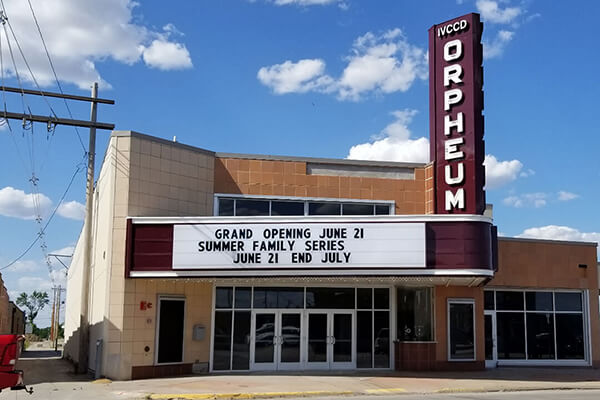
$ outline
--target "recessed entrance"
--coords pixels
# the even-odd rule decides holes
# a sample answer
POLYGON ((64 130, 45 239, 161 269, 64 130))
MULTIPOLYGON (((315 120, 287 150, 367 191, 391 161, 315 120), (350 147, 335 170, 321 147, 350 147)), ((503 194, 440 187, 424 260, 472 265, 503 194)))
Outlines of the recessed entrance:
POLYGON ((314 287, 216 287, 214 325, 212 339, 212 370, 244 370, 267 371, 300 370, 335 370, 361 368, 390 368, 390 351, 389 331, 390 323, 390 288, 314 287), (364 326, 357 328, 357 318, 364 326), (358 337, 365 343, 357 344, 358 337), (362 356, 357 363, 357 354, 362 356))

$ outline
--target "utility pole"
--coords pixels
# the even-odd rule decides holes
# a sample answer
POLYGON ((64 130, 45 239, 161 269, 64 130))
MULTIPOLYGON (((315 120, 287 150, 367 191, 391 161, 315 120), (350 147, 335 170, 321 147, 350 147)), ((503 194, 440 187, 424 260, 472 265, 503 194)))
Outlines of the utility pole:
POLYGON ((58 286, 57 295, 58 299, 57 303, 56 314, 56 326, 55 330, 54 349, 56 351, 58 351, 58 342, 60 327, 60 317, 61 297, 62 289, 60 285, 58 286))
MULTIPOLYGON (((89 276, 91 267, 92 233, 92 220, 94 181, 96 129, 91 125, 89 135, 88 160, 87 170, 86 193, 86 210, 84 226, 84 248, 83 257, 84 261, 82 274, 81 311, 79 329, 80 329, 78 367, 80 373, 86 373, 88 369, 89 348, 89 276)), ((97 112, 97 103, 92 101, 90 120, 92 124, 96 124, 97 112)), ((92 98, 97 98, 98 85, 96 81, 92 87, 92 98)))
POLYGON ((50 334, 49 335, 50 341, 52 342, 54 341, 55 329, 54 331, 55 325, 55 319, 56 299, 56 289, 57 289, 54 285, 53 290, 53 302, 51 316, 50 334))
POLYGON ((79 353, 77 363, 79 372, 84 373, 88 371, 89 338, 89 274, 91 266, 91 234, 93 203, 95 155, 96 129, 113 130, 115 126, 110 123, 97 122, 97 104, 115 104, 114 100, 97 98, 98 83, 93 84, 91 97, 82 96, 37 90, 0 86, 0 91, 14 93, 59 98, 66 100, 91 102, 91 114, 90 121, 86 121, 52 116, 37 115, 30 113, 15 113, 7 111, 0 111, 0 118, 18 120, 31 123, 37 122, 46 123, 49 130, 54 126, 61 125, 90 128, 86 188, 86 212, 84 226, 85 241, 84 246, 84 263, 82 273, 81 300, 81 309, 79 331, 79 353))

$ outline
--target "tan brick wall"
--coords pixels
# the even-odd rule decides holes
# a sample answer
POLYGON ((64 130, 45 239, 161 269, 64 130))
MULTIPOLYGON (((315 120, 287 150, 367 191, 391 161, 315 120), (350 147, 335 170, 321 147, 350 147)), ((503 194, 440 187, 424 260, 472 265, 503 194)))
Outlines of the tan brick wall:
POLYGON ((425 214, 425 168, 415 168, 415 180, 312 175, 307 175, 306 162, 249 159, 241 158, 215 158, 215 193, 241 194, 254 195, 358 199, 371 200, 392 200, 396 202, 395 214, 425 214))
MULTIPOLYGON (((212 290, 210 285, 183 281, 152 281, 145 279, 125 279, 126 217, 131 216, 184 216, 213 215, 213 190, 214 162, 212 153, 138 134, 118 134, 112 136, 110 145, 114 148, 114 162, 107 165, 114 175, 114 197, 111 204, 102 204, 106 207, 112 206, 112 234, 110 251, 106 254, 110 259, 110 278, 105 294, 97 293, 92 302, 103 302, 109 296, 102 328, 104 340, 103 374, 115 379, 131 379, 131 366, 152 365, 154 361, 156 309, 140 311, 139 305, 142 300, 158 305, 158 294, 174 294, 185 295, 187 302, 186 321, 197 321, 210 329, 210 312, 212 304, 212 290), (143 351, 146 346, 150 348, 149 352, 143 351)), ((199 342, 191 342, 191 327, 186 326, 185 351, 185 362, 209 362, 209 339, 199 342)))

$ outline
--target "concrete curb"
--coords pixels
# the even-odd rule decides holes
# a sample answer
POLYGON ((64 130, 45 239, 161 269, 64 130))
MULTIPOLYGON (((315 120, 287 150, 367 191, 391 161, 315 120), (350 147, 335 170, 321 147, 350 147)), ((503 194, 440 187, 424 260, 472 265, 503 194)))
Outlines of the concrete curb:
POLYGON ((600 385, 592 387, 583 387, 563 386, 538 388, 530 387, 500 388, 444 388, 428 392, 424 392, 420 391, 410 392, 403 388, 392 388, 370 389, 359 391, 309 391, 287 392, 221 393, 199 393, 177 394, 148 394, 145 399, 156 400, 234 400, 239 399, 248 400, 257 399, 313 397, 344 396, 375 395, 406 394, 435 394, 470 393, 524 392, 531 391, 570 390, 600 390, 600 385))
POLYGON ((471 388, 467 389, 463 388, 444 388, 436 390, 430 393, 446 394, 459 393, 487 393, 510 392, 518 392, 541 391, 558 391, 581 390, 600 390, 600 384, 599 386, 583 387, 566 386, 546 387, 534 388, 536 387, 525 387, 503 388, 471 388))
POLYGON ((357 394, 357 392, 349 391, 301 391, 299 392, 265 392, 243 393, 212 393, 196 394, 192 393, 188 394, 151 394, 146 397, 147 399, 156 400, 209 400, 213 399, 217 400, 240 399, 262 399, 288 397, 309 397, 332 396, 344 396, 357 394))

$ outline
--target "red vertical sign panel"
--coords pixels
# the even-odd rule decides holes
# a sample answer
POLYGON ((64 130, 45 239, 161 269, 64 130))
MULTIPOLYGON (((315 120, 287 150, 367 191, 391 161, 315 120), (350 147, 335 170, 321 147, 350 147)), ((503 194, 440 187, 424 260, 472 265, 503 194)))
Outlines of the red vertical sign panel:
POLYGON ((430 107, 430 159, 435 162, 435 209, 437 214, 459 213, 464 214, 483 214, 485 207, 485 172, 483 164, 485 153, 483 137, 484 133, 483 106, 483 77, 481 35, 483 27, 478 14, 471 13, 434 26, 429 29, 430 107))

